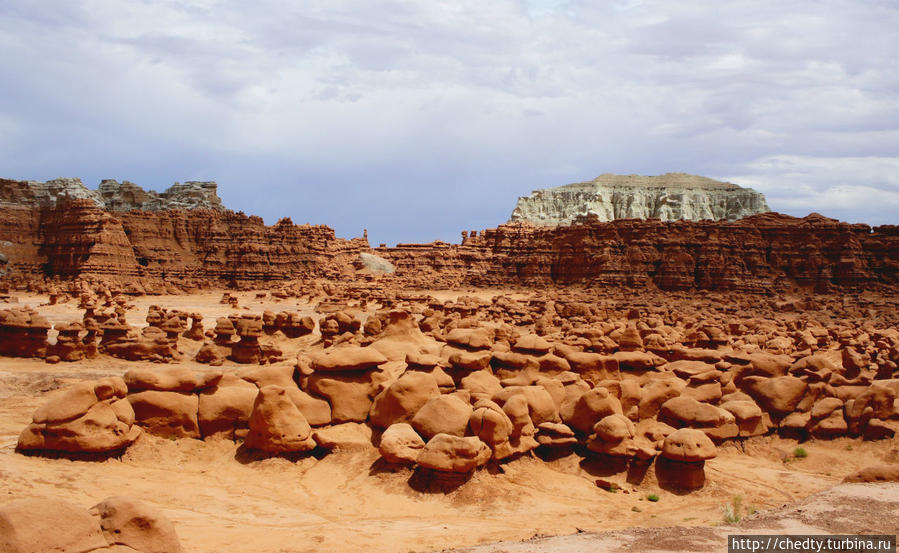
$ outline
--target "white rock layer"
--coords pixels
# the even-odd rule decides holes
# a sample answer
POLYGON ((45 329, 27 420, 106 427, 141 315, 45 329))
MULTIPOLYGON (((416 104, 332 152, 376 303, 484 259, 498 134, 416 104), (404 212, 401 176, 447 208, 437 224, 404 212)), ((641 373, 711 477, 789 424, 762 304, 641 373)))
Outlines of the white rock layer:
POLYGON ((704 177, 680 173, 668 173, 658 176, 620 175, 604 174, 589 182, 574 183, 557 187, 533 191, 530 196, 521 197, 508 222, 527 222, 544 226, 569 225, 581 217, 595 216, 601 221, 629 218, 672 220, 734 220, 750 215, 770 211, 764 195, 752 189, 704 177))

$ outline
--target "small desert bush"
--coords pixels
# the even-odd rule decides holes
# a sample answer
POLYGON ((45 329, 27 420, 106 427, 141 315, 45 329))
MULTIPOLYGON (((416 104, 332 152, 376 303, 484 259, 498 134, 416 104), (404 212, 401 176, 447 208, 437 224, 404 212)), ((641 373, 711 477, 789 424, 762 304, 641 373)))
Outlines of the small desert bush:
POLYGON ((647 495, 646 499, 652 502, 657 502, 661 499, 660 498, 657 494, 652 493, 647 495))
POLYGON ((742 517, 741 513, 742 505, 742 497, 739 495, 734 495, 730 503, 725 504, 723 508, 723 514, 724 522, 729 523, 735 523, 740 521, 742 517))
POLYGON ((806 458, 808 455, 807 451, 803 448, 802 447, 798 447, 794 449, 793 453, 794 457, 799 458, 806 458))

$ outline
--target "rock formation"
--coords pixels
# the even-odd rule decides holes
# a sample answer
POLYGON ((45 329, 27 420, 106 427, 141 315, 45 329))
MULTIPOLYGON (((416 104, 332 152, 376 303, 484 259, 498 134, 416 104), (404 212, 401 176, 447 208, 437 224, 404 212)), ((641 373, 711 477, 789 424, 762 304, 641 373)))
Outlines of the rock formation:
POLYGON ((377 248, 378 254, 389 259, 396 266, 396 275, 421 288, 468 286, 539 286, 570 284, 639 288, 656 287, 666 290, 704 289, 755 292, 801 286, 824 292, 833 289, 859 289, 899 284, 899 227, 892 225, 874 226, 844 223, 815 214, 800 218, 768 212, 731 222, 697 221, 618 220, 604 223, 592 219, 572 226, 542 227, 520 223, 503 225, 466 238, 460 246, 439 242, 428 244, 399 244, 394 248, 377 248))
POLYGON ((0 240, 9 261, 7 278, 88 277, 114 282, 125 278, 134 294, 176 283, 179 287, 242 286, 306 277, 349 278, 362 282, 378 279, 414 287, 589 285, 674 290, 699 289, 756 292, 800 286, 823 292, 833 289, 855 290, 899 283, 899 229, 891 224, 877 227, 844 223, 813 214, 801 219, 771 212, 731 221, 671 221, 626 219, 602 222, 596 217, 578 219, 578 224, 551 227, 517 223, 465 234, 462 243, 403 244, 371 250, 366 239, 339 240, 328 226, 295 225, 287 218, 269 227, 258 217, 212 209, 107 211, 91 199, 75 193, 53 202, 37 200, 26 182, 0 180, 0 240))
POLYGON ((125 383, 120 377, 110 377, 92 382, 79 382, 59 392, 34 413, 32 423, 21 432, 17 445, 17 451, 41 454, 100 454, 121 452, 140 435, 141 429, 135 425, 135 413, 126 397, 127 390, 125 383))
POLYGON ((146 191, 139 186, 129 181, 118 182, 110 179, 103 180, 96 190, 87 189, 79 178, 58 178, 46 182, 0 179, 0 207, 17 207, 29 205, 41 208, 53 208, 73 200, 88 200, 101 209, 114 212, 125 212, 133 210, 159 211, 174 210, 206 209, 222 211, 226 209, 217 194, 217 184, 213 182, 190 181, 183 183, 176 183, 163 192, 146 191))
POLYGON ((157 508, 131 497, 114 496, 105 499, 88 510, 51 498, 22 498, 0 505, 0 551, 11 553, 50 552, 59 553, 107 553, 112 551, 146 553, 181 553, 183 549, 172 522, 157 508))
POLYGON ((762 193, 733 184, 682 173, 668 173, 658 176, 620 175, 604 174, 589 182, 574 183, 557 187, 533 191, 530 196, 521 197, 508 222, 528 222, 543 226, 569 225, 579 218, 594 216, 600 221, 610 221, 618 219, 659 219, 663 221, 678 220, 735 220, 746 216, 770 211, 762 193))

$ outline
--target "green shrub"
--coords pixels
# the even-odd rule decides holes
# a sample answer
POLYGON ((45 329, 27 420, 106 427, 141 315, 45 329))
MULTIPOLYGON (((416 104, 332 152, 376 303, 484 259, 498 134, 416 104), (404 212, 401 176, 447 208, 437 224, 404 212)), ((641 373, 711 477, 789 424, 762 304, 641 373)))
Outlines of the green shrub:
POLYGON ((793 453, 794 457, 799 458, 806 458, 808 455, 807 451, 803 448, 802 447, 798 447, 794 449, 793 453))
POLYGON ((657 494, 652 493, 647 495, 646 499, 652 502, 657 502, 661 499, 660 498, 657 494))
POLYGON ((734 495, 730 503, 724 505, 723 510, 723 514, 724 522, 729 523, 735 523, 740 521, 742 517, 741 511, 742 509, 742 496, 738 495, 734 495))

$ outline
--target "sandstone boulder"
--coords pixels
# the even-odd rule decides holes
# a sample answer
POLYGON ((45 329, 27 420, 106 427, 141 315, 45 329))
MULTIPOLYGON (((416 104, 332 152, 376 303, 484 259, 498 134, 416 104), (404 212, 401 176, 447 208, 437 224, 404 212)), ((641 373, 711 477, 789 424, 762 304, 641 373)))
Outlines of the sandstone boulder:
POLYGON ((327 349, 313 357, 312 366, 315 371, 328 372, 361 371, 371 370, 388 361, 386 357, 376 349, 370 347, 348 346, 340 346, 327 349))
POLYGON ((491 449, 476 436, 462 437, 442 433, 434 436, 426 444, 417 457, 417 464, 424 468, 437 471, 459 473, 468 473, 485 464, 491 458, 491 449))
POLYGON ((314 449, 316 442, 311 438, 312 430, 305 418, 293 402, 284 388, 272 385, 261 388, 256 398, 249 421, 249 430, 245 442, 246 447, 276 454, 308 451, 314 449))
POLYGON ((412 427, 422 436, 429 439, 441 433, 461 437, 465 435, 472 412, 472 406, 455 395, 442 395, 429 399, 418 411, 411 420, 412 427))
POLYGON ((24 498, 0 505, 0 550, 4 553, 85 553, 108 546, 99 522, 86 510, 55 499, 43 498, 24 498))
POLYGON ((424 441, 408 423, 395 423, 388 427, 382 435, 379 450, 380 454, 387 462, 397 464, 414 464, 425 445, 424 441))
POLYGON ((140 428, 134 426, 135 414, 129 402, 125 398, 125 385, 120 377, 110 377, 91 382, 79 382, 53 395, 48 402, 35 411, 32 421, 20 434, 16 449, 23 452, 92 453, 113 453, 122 451, 140 435, 140 428))
POLYGON ((374 398, 370 413, 370 420, 373 425, 382 428, 386 428, 397 422, 407 422, 432 398, 440 396, 440 390, 433 375, 418 371, 407 371, 386 389, 374 398))
POLYGON ((142 553, 181 553, 183 550, 172 522, 158 509, 146 503, 129 497, 113 496, 106 499, 91 508, 91 513, 99 518, 103 534, 110 546, 125 546, 142 553))

